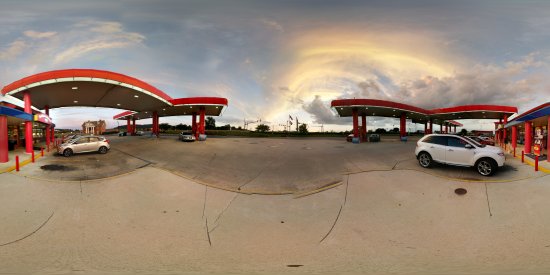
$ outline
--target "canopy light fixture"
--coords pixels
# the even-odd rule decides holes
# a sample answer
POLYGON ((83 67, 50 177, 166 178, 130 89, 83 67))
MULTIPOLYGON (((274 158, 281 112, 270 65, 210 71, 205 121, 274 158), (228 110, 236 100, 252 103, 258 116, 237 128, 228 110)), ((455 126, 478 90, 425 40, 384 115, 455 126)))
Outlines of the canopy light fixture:
POLYGON ((78 101, 76 100, 72 101, 75 103, 78 103, 78 101))
POLYGON ((76 86, 72 87, 72 90, 77 90, 78 88, 79 87, 76 86))
POLYGON ((138 95, 134 95, 135 99, 136 98, 140 97, 138 95))
POLYGON ((121 106, 121 104, 119 103, 117 103, 117 106, 121 106))

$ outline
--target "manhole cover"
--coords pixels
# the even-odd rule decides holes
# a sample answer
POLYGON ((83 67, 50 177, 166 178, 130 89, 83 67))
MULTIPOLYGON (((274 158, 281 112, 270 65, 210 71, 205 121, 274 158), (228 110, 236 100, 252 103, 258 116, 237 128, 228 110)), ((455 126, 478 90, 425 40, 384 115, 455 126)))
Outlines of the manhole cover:
POLYGON ((463 188, 459 188, 455 189, 455 194, 460 195, 465 195, 467 192, 467 190, 463 188))
POLYGON ((70 171, 75 169, 72 167, 67 166, 63 165, 55 164, 47 164, 49 165, 44 165, 40 167, 42 170, 51 171, 70 171))

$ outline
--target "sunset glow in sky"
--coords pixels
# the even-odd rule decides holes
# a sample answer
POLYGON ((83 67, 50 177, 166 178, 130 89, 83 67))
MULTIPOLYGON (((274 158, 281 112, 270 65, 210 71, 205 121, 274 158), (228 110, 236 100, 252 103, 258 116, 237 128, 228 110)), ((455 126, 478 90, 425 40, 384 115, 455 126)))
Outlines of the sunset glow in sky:
MULTIPOLYGON (((73 68, 89 68, 114 71, 144 80, 174 97, 205 96, 221 96, 229 99, 229 107, 216 123, 242 126, 243 119, 265 121, 270 125, 282 124, 290 114, 311 125, 325 125, 325 129, 344 130, 351 128, 349 120, 336 117, 329 107, 331 100, 341 98, 370 98, 397 101, 429 109, 468 104, 493 104, 517 106, 521 112, 550 100, 549 62, 550 58, 550 2, 546 1, 306 1, 238 1, 234 0, 160 1, 37 1, 0 1, 0 83, 1 87, 28 75, 50 70, 73 68)), ((117 124, 110 118, 121 110, 80 108, 64 108, 50 111, 59 128, 77 128, 85 120, 106 119, 110 128, 117 124)), ((397 122, 389 118, 369 118, 369 127, 393 127, 397 122)), ((461 121, 470 129, 491 128, 492 121, 461 121)), ((190 124, 189 117, 161 118, 161 122, 190 124)))

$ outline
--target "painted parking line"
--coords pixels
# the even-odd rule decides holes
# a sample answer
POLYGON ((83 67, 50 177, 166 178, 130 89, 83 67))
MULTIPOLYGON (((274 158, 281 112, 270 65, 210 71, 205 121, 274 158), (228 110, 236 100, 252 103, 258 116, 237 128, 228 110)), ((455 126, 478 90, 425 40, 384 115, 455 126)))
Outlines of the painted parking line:
MULTIPOLYGON (((19 166, 21 168, 26 165, 30 163, 32 163, 32 157, 29 157, 29 158, 23 161, 20 161, 19 166)), ((2 170, 0 170, 0 174, 14 171, 16 168, 16 166, 14 164, 13 166, 6 168, 2 170)), ((35 161, 41 158, 42 157, 39 152, 39 154, 35 154, 35 161)), ((46 156, 46 154, 43 155, 46 156)))
MULTIPOLYGON (((550 174, 550 169, 545 169, 547 168, 542 167, 539 165, 538 167, 539 171, 549 174, 550 174)), ((524 158, 524 163, 533 167, 536 165, 534 164, 536 163, 532 162, 526 158, 524 158)), ((514 157, 520 160, 521 160, 521 155, 519 156, 517 155, 514 157)))

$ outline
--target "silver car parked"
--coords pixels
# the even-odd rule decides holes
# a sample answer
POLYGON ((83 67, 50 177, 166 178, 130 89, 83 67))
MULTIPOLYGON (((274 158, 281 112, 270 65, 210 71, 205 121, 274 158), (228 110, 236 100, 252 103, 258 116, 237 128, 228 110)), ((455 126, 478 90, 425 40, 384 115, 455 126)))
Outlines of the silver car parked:
POLYGON ((98 152, 102 154, 107 153, 110 148, 109 140, 104 137, 100 136, 81 136, 74 139, 72 139, 58 146, 57 151, 58 153, 64 155, 62 156, 68 157, 76 153, 93 152, 98 152))

